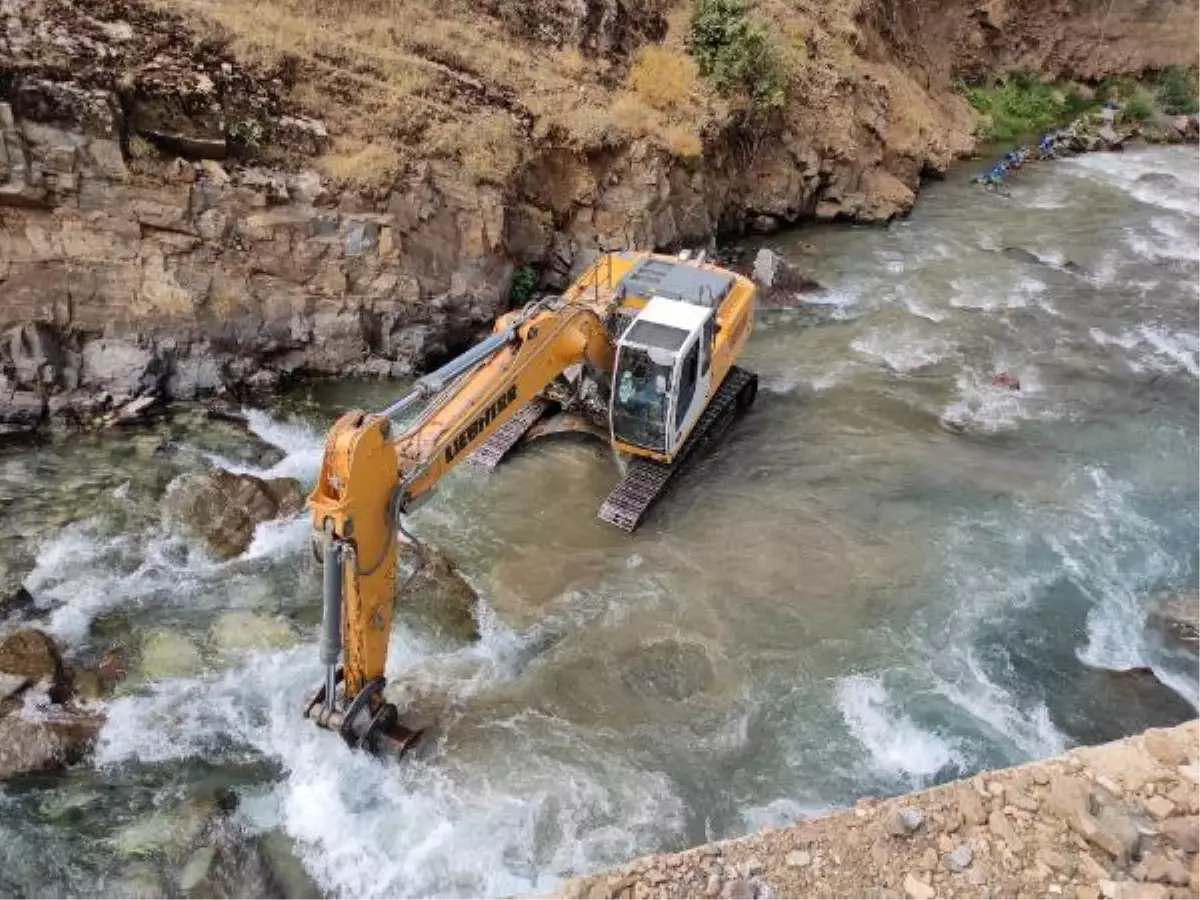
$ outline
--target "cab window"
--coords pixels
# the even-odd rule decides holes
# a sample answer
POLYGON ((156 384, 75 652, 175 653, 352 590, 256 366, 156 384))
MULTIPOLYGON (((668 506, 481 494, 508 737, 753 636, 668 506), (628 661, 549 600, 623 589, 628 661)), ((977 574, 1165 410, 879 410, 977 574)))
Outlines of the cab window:
POLYGON ((675 426, 677 430, 681 427, 686 415, 692 404, 699 375, 700 341, 696 341, 688 352, 681 367, 679 391, 676 402, 676 417, 675 426))

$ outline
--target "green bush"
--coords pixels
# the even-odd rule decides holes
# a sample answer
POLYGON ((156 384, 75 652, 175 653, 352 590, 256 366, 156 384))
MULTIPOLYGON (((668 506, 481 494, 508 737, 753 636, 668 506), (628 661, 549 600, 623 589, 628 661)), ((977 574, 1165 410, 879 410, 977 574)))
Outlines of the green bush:
POLYGON ((765 25, 751 17, 746 0, 693 0, 690 28, 690 48, 700 73, 711 82, 718 91, 727 94, 743 92, 757 105, 771 107, 781 106, 786 98, 786 76, 779 54, 765 25))
POLYGON ((510 306, 517 307, 522 306, 532 298, 538 285, 538 277, 534 269, 528 266, 524 266, 519 268, 514 272, 509 293, 509 300, 510 306))
POLYGON ((1181 66, 1171 66, 1164 69, 1159 73, 1157 87, 1157 100, 1167 114, 1176 115, 1192 114, 1200 111, 1200 91, 1198 91, 1196 75, 1181 66))
POLYGON ((1070 113, 1078 110, 1085 102, 1078 93, 1065 92, 1054 84, 1041 82, 1026 74, 1018 73, 988 85, 961 88, 963 93, 972 106, 988 118, 979 135, 986 140, 1005 141, 1039 130, 1059 122, 1070 113))
POLYGON ((1124 122, 1133 121, 1139 122, 1146 121, 1154 115, 1154 105, 1151 97, 1144 91, 1139 91, 1128 98, 1121 107, 1119 114, 1119 119, 1124 122))
POLYGON ((238 119, 229 123, 226 130, 227 141, 236 149, 253 152, 259 148, 263 133, 262 127, 255 119, 238 119))

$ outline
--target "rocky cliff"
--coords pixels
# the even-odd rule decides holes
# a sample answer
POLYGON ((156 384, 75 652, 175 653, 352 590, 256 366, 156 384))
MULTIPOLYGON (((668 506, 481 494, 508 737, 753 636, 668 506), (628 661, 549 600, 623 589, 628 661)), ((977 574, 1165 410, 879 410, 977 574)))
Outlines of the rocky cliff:
POLYGON ((1200 887, 1197 814, 1200 810, 1197 763, 1197 721, 1157 730, 1098 747, 1077 749, 1064 756, 994 772, 889 800, 862 799, 850 809, 749 837, 636 861, 616 872, 572 880, 555 891, 556 897, 631 898, 907 897, 916 900, 940 897, 1059 897, 1079 900, 1195 897, 1200 887))
POLYGON ((865 0, 799 4, 762 0, 756 10, 787 51, 785 102, 763 106, 729 100, 697 77, 684 42, 688 4, 656 0, 530 0, 500 4, 357 1, 330 6, 305 0, 194 0, 170 5, 134 0, 0 0, 0 420, 8 431, 32 428, 57 413, 80 421, 137 397, 190 399, 213 391, 265 392, 293 374, 407 374, 472 341, 506 303, 514 267, 533 265, 550 288, 563 283, 572 267, 596 249, 708 243, 717 232, 773 228, 805 218, 883 221, 910 208, 920 182, 972 148, 973 113, 951 87, 952 79, 1015 69, 1088 77, 1196 61, 1195 4, 1165 0, 1119 4, 1061 0, 865 0))

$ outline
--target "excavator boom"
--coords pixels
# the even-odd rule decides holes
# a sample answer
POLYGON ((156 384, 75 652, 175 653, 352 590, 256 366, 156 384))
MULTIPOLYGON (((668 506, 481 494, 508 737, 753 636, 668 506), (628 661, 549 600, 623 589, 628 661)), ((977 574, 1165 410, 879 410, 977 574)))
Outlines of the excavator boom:
POLYGON ((325 683, 306 709, 309 717, 339 732, 353 745, 378 751, 391 744, 402 752, 409 740, 394 738, 399 728, 395 708, 383 700, 384 673, 396 590, 397 534, 403 530, 401 516, 432 491, 439 480, 567 368, 581 362, 606 371, 612 367, 612 346, 603 311, 587 304, 558 299, 537 304, 500 322, 493 336, 420 382, 401 400, 376 415, 357 410, 341 416, 329 433, 317 483, 309 500, 324 570, 321 660, 326 670, 325 683), (423 405, 412 422, 400 427, 394 417, 423 405))

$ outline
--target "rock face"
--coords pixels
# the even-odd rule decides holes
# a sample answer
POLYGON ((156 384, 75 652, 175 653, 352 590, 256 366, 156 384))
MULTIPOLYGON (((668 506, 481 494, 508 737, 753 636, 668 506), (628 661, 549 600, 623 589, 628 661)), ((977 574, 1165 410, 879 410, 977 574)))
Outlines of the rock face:
POLYGON ((99 730, 103 720, 97 715, 72 705, 70 681, 57 647, 48 635, 33 629, 23 629, 6 634, 0 642, 0 781, 21 775, 53 770, 78 758, 99 730))
POLYGON ((534 36, 541 42, 563 47, 568 46, 580 47, 597 53, 627 52, 643 39, 657 40, 667 31, 663 5, 655 2, 626 4, 613 0, 533 0, 523 3, 507 3, 502 0, 487 0, 486 5, 491 8, 514 34, 534 36))
POLYGON ((282 80, 252 75, 220 41, 197 41, 179 16, 129 1, 84 11, 63 0, 46 5, 14 0, 2 7, 6 28, 0 31, 0 341, 0 426, 29 430, 51 416, 81 421, 147 394, 185 400, 219 391, 272 390, 292 372, 346 375, 393 367, 404 373, 472 339, 498 313, 512 267, 501 250, 504 226, 499 193, 448 194, 426 166, 379 200, 331 191, 316 172, 296 165, 283 172, 247 164, 243 158, 268 144, 288 160, 304 160, 329 148, 325 129, 281 96, 282 80))
MULTIPOLYGON (((460 158, 474 146, 437 147, 384 129, 403 154, 398 164, 351 166, 360 189, 317 173, 335 137, 298 102, 305 78, 355 84, 372 64, 327 76, 337 46, 309 73, 290 52, 268 71, 241 63, 227 35, 199 35, 196 21, 140 0, 81 5, 64 0, 4 0, 0 45, 0 435, 25 432, 52 418, 81 424, 145 396, 184 400, 215 392, 268 392, 294 374, 410 374, 477 338, 505 305, 514 266, 536 266, 546 287, 561 287, 579 261, 599 249, 705 246, 716 232, 764 231, 804 219, 884 222, 910 209, 920 182, 972 149, 974 116, 951 83, 1014 69, 1094 78, 1195 60, 1195 8, 1178 0, 1061 9, 1048 0, 942 3, 933 16, 925 5, 869 0, 846 10, 810 9, 790 100, 781 109, 722 108, 692 139, 697 151, 673 149, 663 130, 603 123, 596 134, 568 135, 506 86, 471 74, 470 62, 423 46, 410 49, 446 82, 419 101, 441 103, 447 119, 466 112, 494 117, 518 138, 503 174, 478 174, 460 158)), ((491 0, 465 7, 489 20, 469 26, 505 30, 526 59, 544 55, 548 44, 605 64, 603 78, 584 78, 571 91, 615 109, 637 48, 664 38, 670 8, 659 0, 491 0)), ((477 141, 469 127, 458 144, 477 141)))
POLYGON ((1200 807, 1198 763, 1200 722, 1194 721, 1093 748, 1082 748, 1060 757, 974 777, 890 800, 861 799, 855 807, 784 828, 674 854, 638 860, 613 873, 571 880, 557 888, 553 896, 582 898, 907 896, 919 900, 937 897, 1019 896, 1077 898, 1194 897, 1200 889, 1197 812, 1200 807))
POLYGON ((187 533, 202 540, 211 555, 218 559, 228 559, 245 551, 252 541, 255 529, 259 523, 298 512, 303 507, 304 499, 298 481, 289 478, 263 479, 248 474, 236 474, 219 469, 206 474, 183 476, 170 486, 165 501, 168 519, 187 533))

